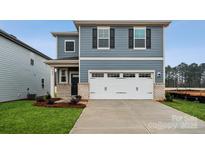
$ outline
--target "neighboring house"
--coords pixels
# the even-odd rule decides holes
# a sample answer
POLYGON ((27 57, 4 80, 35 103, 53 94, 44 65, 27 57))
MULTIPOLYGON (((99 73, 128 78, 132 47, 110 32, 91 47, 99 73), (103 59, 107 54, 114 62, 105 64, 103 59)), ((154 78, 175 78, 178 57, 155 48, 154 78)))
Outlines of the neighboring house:
POLYGON ((165 93, 165 80, 164 51, 164 28, 170 24, 170 21, 92 21, 83 21, 74 21, 77 31, 75 32, 52 32, 53 36, 57 38, 57 59, 45 62, 50 65, 52 69, 51 76, 51 93, 54 97, 54 88, 56 85, 56 92, 58 97, 69 98, 73 95, 81 95, 83 99, 154 99, 159 100, 164 99, 165 93))
POLYGON ((14 36, 9 34, 4 31, 0 30, 0 102, 15 100, 22 99, 26 98, 28 92, 32 94, 37 94, 38 96, 43 95, 50 91, 50 70, 49 66, 44 63, 46 60, 50 60, 52 59, 36 50, 18 39, 14 36))

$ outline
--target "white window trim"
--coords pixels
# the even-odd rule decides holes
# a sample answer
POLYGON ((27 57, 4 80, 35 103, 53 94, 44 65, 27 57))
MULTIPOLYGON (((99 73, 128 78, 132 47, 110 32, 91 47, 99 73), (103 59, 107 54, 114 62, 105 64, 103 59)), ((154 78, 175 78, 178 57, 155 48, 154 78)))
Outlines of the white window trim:
POLYGON ((59 83, 62 84, 67 84, 68 82, 68 70, 64 68, 60 69, 59 70, 59 74, 60 72, 59 79, 59 83), (65 73, 66 79, 66 81, 64 82, 61 81, 62 74, 62 70, 65 70, 66 75, 65 73))
POLYGON ((75 40, 64 40, 64 52, 75 52, 75 40), (66 48, 66 42, 74 42, 74 51, 67 51, 66 48))
POLYGON ((134 50, 146 50, 146 27, 134 27, 134 35, 133 40, 134 50), (144 29, 145 31, 145 47, 143 48, 139 47, 135 47, 135 30, 137 29, 144 29))
POLYGON ((110 27, 105 26, 101 26, 99 27, 98 25, 97 30, 97 49, 102 50, 110 50, 110 27), (102 47, 104 48, 100 47, 99 46, 99 29, 108 29, 108 47, 106 48, 102 47))

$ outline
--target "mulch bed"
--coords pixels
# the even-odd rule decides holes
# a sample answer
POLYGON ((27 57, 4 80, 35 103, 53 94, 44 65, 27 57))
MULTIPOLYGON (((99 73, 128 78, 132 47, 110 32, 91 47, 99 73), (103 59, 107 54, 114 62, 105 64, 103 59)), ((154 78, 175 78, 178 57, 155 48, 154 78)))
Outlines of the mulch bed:
MULTIPOLYGON (((40 102, 34 102, 33 105, 36 106, 43 107, 47 107, 62 108, 85 108, 86 106, 86 104, 82 103, 73 104, 68 102, 66 103, 60 103, 48 104, 47 101, 42 101, 40 102)), ((56 101, 60 100, 62 100, 57 98, 53 98, 51 99, 56 101)))

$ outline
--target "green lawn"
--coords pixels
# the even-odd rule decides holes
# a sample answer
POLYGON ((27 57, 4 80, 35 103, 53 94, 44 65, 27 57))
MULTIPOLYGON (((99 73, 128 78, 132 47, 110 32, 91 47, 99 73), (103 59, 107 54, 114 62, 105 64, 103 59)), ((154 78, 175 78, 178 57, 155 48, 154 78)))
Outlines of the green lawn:
POLYGON ((0 103, 0 133, 3 134, 11 134, 9 133, 16 134, 54 134, 52 133, 58 134, 69 133, 70 129, 71 130, 82 111, 82 109, 66 108, 50 108, 33 106, 32 101, 24 100, 22 101, 18 101, 6 103, 0 103))
POLYGON ((187 100, 174 99, 173 102, 164 102, 164 104, 165 104, 176 109, 186 113, 193 116, 205 121, 205 104, 200 103, 196 102, 186 101, 187 100))

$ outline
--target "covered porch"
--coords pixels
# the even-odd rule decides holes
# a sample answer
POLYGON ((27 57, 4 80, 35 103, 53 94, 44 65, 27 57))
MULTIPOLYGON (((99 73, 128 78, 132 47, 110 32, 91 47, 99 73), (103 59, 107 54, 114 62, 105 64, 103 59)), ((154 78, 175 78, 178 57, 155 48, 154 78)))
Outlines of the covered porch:
POLYGON ((79 63, 78 59, 74 58, 71 58, 67 59, 61 59, 51 60, 44 62, 47 64, 51 67, 50 82, 50 92, 52 97, 58 97, 67 100, 71 99, 71 95, 72 96, 78 95, 78 91, 79 73, 79 63))

